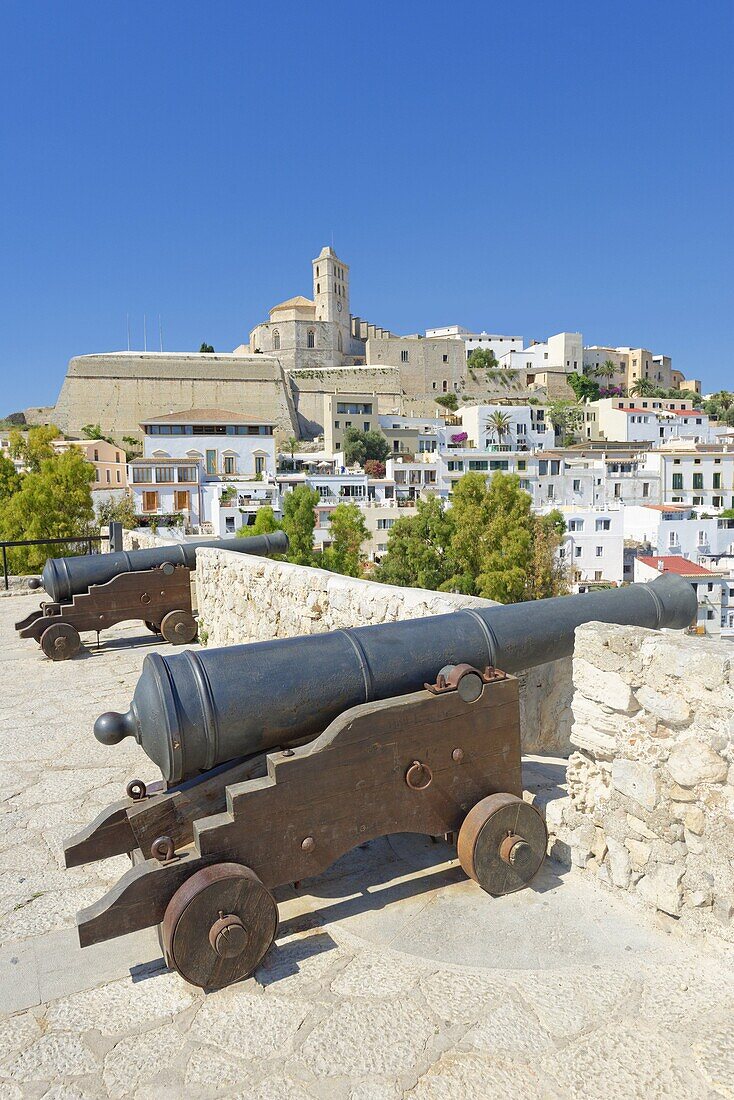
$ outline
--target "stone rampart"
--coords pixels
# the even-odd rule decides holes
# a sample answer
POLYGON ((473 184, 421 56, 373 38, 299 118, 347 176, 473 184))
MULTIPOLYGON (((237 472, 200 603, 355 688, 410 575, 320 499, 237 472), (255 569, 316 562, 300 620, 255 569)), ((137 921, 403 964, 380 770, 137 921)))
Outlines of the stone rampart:
MULTIPOLYGON (((442 614, 469 606, 490 606, 492 602, 472 597, 385 585, 267 559, 248 557, 223 550, 205 549, 197 551, 196 583, 202 640, 212 647, 323 632, 357 626, 442 614)), ((566 755, 570 748, 570 658, 535 668, 520 677, 524 752, 566 755)))
POLYGON ((632 893, 640 904, 669 914, 691 929, 715 933, 734 942, 734 674, 731 648, 724 642, 690 637, 682 634, 594 623, 577 628, 575 649, 572 744, 576 747, 567 764, 568 796, 546 806, 553 855, 601 880, 614 890, 632 893))

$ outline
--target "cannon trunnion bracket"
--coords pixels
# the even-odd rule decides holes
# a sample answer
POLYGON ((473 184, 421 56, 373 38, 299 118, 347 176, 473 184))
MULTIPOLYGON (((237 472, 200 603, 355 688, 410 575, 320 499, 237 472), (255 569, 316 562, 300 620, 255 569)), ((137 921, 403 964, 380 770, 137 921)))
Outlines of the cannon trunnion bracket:
POLYGON ((134 864, 101 900, 77 914, 81 947, 159 924, 167 963, 191 983, 206 989, 218 989, 252 974, 272 943, 277 931, 277 908, 272 892, 276 887, 319 875, 346 852, 368 840, 393 832, 458 835, 458 858, 465 872, 490 894, 500 896, 528 885, 545 858, 547 835, 543 818, 522 796, 518 680, 496 670, 459 665, 443 668, 423 691, 349 708, 310 743, 230 762, 178 786, 128 784, 128 797, 113 805, 64 845, 68 868, 128 851, 134 864))

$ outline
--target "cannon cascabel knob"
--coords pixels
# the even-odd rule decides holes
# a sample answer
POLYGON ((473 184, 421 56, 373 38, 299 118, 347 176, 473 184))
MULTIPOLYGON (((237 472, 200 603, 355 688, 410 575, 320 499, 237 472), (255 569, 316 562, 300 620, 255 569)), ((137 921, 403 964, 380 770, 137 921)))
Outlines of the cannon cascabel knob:
POLYGON ((28 588, 34 591, 40 589, 42 585, 41 579, 37 577, 31 577, 28 582, 28 588))
POLYGON ((135 723, 131 710, 124 714, 117 712, 111 711, 104 713, 97 718, 94 725, 94 735, 100 743, 111 746, 120 743, 126 736, 135 736, 135 723))

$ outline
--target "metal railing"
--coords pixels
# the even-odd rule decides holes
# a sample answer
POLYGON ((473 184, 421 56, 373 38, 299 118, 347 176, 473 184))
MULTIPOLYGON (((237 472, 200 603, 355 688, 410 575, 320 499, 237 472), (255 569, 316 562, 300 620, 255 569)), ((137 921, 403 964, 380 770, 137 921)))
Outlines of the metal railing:
POLYGON ((9 590, 9 577, 7 555, 7 549, 12 548, 31 546, 62 545, 67 546, 81 544, 86 547, 86 553, 94 553, 93 544, 108 543, 110 551, 121 547, 121 529, 119 524, 114 523, 110 525, 109 535, 91 534, 75 537, 64 537, 0 542, 0 547, 2 551, 2 561, 4 585, 5 591, 9 590))

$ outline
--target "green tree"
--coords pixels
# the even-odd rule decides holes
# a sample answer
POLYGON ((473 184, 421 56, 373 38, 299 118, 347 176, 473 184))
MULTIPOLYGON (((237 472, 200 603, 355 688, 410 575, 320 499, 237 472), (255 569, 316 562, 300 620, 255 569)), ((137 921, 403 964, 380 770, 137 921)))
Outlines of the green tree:
POLYGON ((253 525, 240 527, 237 533, 237 537, 246 537, 263 534, 268 534, 282 529, 282 525, 276 518, 273 510, 270 505, 263 505, 256 511, 255 521, 253 525))
POLYGON ((483 563, 487 551, 486 540, 490 521, 488 488, 485 475, 478 473, 467 473, 457 481, 452 494, 452 505, 450 513, 453 529, 450 542, 449 563, 451 575, 441 586, 444 590, 476 595, 476 579, 482 571, 483 563))
POLYGON ((112 522, 120 522, 125 530, 135 529, 138 525, 138 519, 133 499, 129 493, 125 493, 122 497, 107 497, 98 507, 97 516, 100 526, 108 526, 112 522))
POLYGON ((467 364, 468 368, 473 371, 482 370, 495 370, 500 366, 492 349, 480 348, 475 348, 468 357, 467 364))
POLYGON ((575 402, 564 399, 557 399, 549 403, 547 410, 547 417, 556 432, 564 442, 574 436, 583 424, 583 409, 575 402))
POLYGON ((629 391, 632 396, 639 396, 644 397, 651 396, 655 388, 653 383, 647 378, 641 377, 636 380, 629 391))
POLYGON ((532 565, 533 519, 530 496, 519 487, 519 477, 498 472, 492 476, 487 493, 486 512, 488 520, 484 536, 481 569, 475 580, 476 595, 506 603, 516 602, 525 599, 532 565))
POLYGON ((567 377, 567 382, 575 394, 577 401, 582 401, 589 400, 594 401, 599 399, 600 393, 599 383, 588 376, 575 372, 571 372, 567 377))
POLYGON ((60 437, 61 433, 54 425, 33 427, 29 429, 26 436, 19 431, 11 431, 9 439, 9 448, 11 457, 20 460, 28 472, 38 472, 44 460, 55 458, 56 454, 50 442, 60 437))
POLYGON ((214 353, 215 350, 213 346, 205 342, 200 345, 199 353, 214 353))
MULTIPOLYGON (((0 505, 0 537, 4 540, 18 540, 82 536, 89 531, 94 515, 90 488, 95 479, 95 469, 76 448, 71 448, 61 454, 42 460, 38 469, 24 475, 20 488, 0 505)), ((57 555, 60 549, 41 546, 19 548, 10 554, 12 569, 17 572, 39 571, 50 550, 57 555)))
POLYGON ((17 473, 14 462, 4 455, 0 455, 0 505, 18 491, 21 485, 22 480, 21 475, 17 473))
POLYGON ((319 493, 305 485, 299 485, 291 492, 285 495, 282 526, 289 539, 288 561, 301 565, 312 565, 314 556, 313 551, 313 537, 315 525, 315 508, 319 501, 319 493))
POLYGON ((325 549, 322 556, 325 568, 347 576, 358 577, 362 575, 362 567, 365 556, 362 552, 362 545, 369 537, 363 514, 359 507, 353 503, 340 503, 331 514, 330 522, 331 546, 325 549))
POLYGON ((299 442, 294 436, 290 436, 285 442, 285 446, 291 456, 291 465, 294 470, 295 468, 294 454, 298 450, 299 442))
POLYGON ((510 427, 512 420, 511 416, 497 409, 488 416, 487 421, 488 428, 497 436, 498 443, 501 445, 505 436, 509 434, 510 427))
POLYGON ((450 577, 449 548, 453 531, 453 519, 436 496, 417 501, 417 515, 399 518, 388 533, 387 550, 375 572, 376 579, 384 583, 402 586, 414 586, 436 590, 450 577))
POLYGON ((345 429, 343 436, 343 446, 344 462, 346 466, 351 466, 355 464, 363 465, 366 460, 367 455, 366 451, 365 434, 359 429, 352 427, 345 429))
POLYGON ((102 434, 100 423, 95 424, 88 424, 83 426, 81 430, 83 435, 90 440, 104 440, 107 438, 102 434))
POLYGON ((390 446, 386 438, 382 432, 377 430, 371 430, 364 433, 364 440, 366 452, 365 457, 365 461, 370 461, 385 462, 390 453, 390 446))
POLYGON ((617 373, 617 368, 612 360, 608 359, 593 371, 593 373, 597 378, 601 378, 610 381, 614 378, 617 373))
POLYGON ((436 403, 452 411, 456 411, 458 408, 458 401, 456 393, 449 393, 440 395, 435 398, 436 403))
POLYGON ((558 553, 566 527, 565 521, 560 511, 556 509, 545 515, 534 515, 533 520, 532 564, 528 580, 526 599, 540 599, 567 594, 569 590, 566 566, 558 553))

